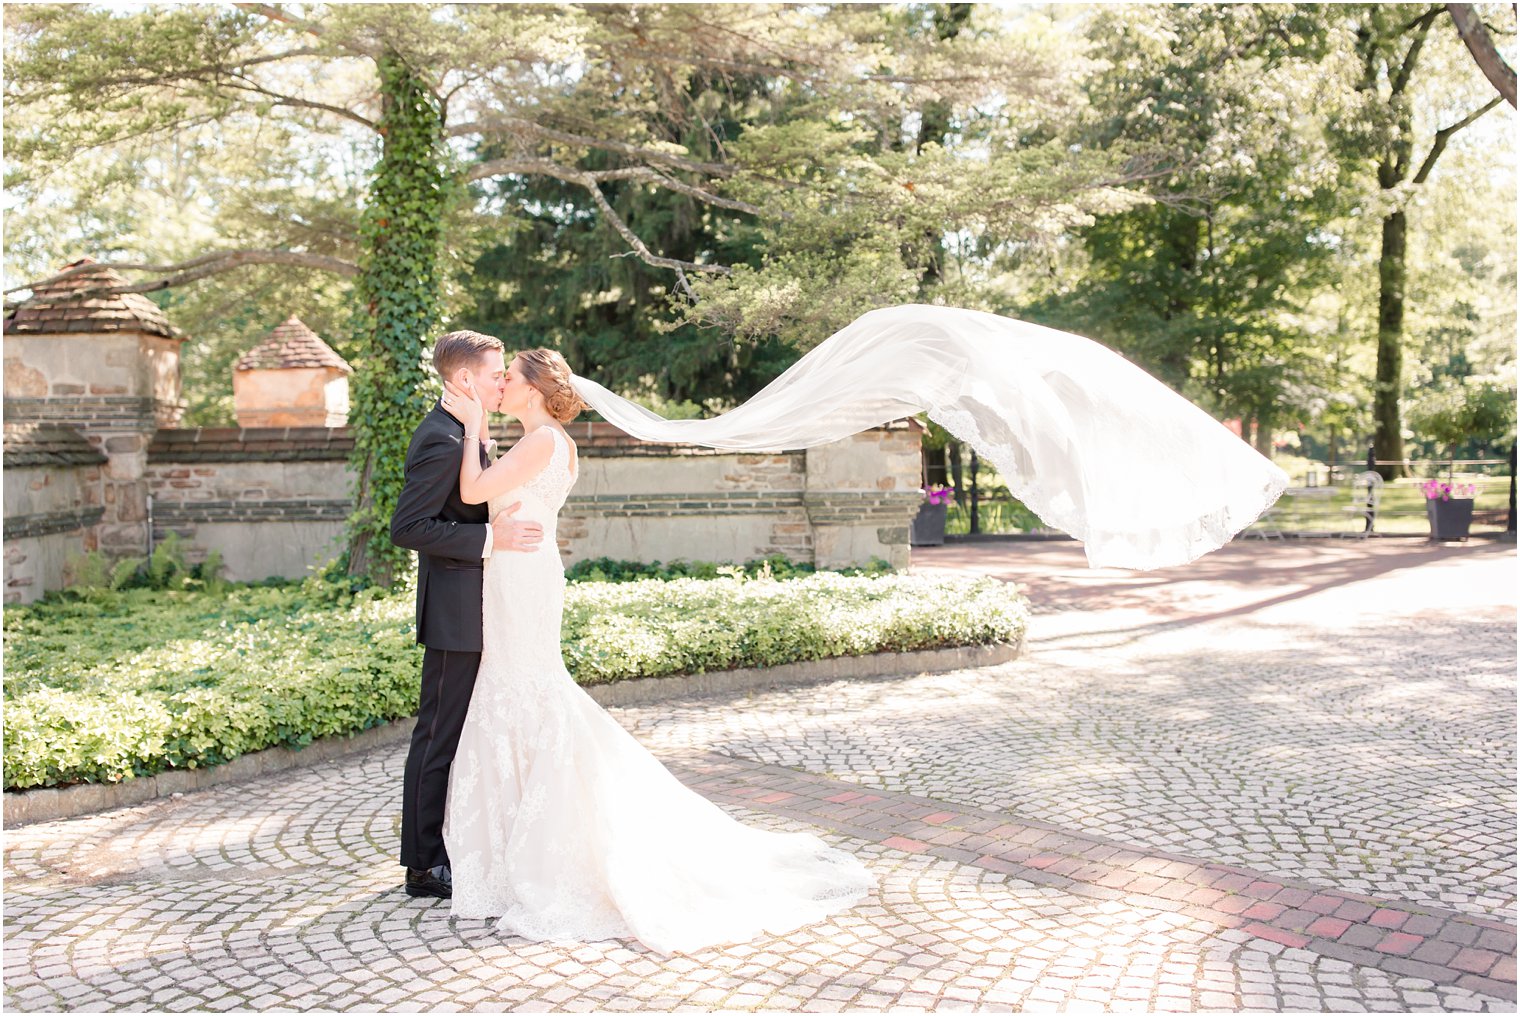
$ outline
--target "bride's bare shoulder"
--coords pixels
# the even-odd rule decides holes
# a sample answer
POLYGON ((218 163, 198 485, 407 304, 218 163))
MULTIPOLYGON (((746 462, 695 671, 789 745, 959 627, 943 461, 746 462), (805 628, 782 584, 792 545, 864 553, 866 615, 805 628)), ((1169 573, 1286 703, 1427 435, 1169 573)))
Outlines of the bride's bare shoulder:
POLYGON ((521 435, 508 451, 522 459, 544 464, 552 456, 554 445, 553 436, 543 432, 547 428, 539 428, 521 435))

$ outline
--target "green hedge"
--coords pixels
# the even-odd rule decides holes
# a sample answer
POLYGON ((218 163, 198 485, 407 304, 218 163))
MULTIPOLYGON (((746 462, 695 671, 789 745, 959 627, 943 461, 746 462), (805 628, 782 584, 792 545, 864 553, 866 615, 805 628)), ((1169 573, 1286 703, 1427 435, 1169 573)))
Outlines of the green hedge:
MULTIPOLYGON (((415 713, 421 650, 414 644, 413 593, 350 590, 314 581, 283 587, 236 587, 223 592, 94 589, 3 612, 6 654, 4 775, 6 789, 84 782, 113 782, 170 769, 210 766, 265 747, 303 745, 318 737, 355 732, 415 713)), ((874 577, 820 573, 785 581, 743 577, 573 584, 567 590, 563 636, 565 664, 582 684, 877 652, 1012 641, 1022 637, 1028 614, 1025 602, 997 580, 888 574, 874 577)))
POLYGON ((562 636, 566 665, 582 685, 739 667, 765 666, 830 657, 1014 641, 1023 636, 1028 605, 1004 584, 992 579, 938 578, 901 574, 861 577, 822 572, 786 581, 737 577, 585 584, 569 587, 562 636))
MULTIPOLYGON (((602 557, 581 560, 565 571, 568 582, 624 582, 650 578, 666 580, 680 578, 712 579, 737 576, 787 579, 816 574, 819 570, 814 564, 792 561, 779 553, 769 557, 751 560, 742 565, 721 564, 709 562, 678 560, 667 563, 658 562, 646 563, 602 557)), ((869 565, 861 568, 834 569, 830 573, 850 576, 887 574, 894 570, 884 559, 873 558, 869 565)))

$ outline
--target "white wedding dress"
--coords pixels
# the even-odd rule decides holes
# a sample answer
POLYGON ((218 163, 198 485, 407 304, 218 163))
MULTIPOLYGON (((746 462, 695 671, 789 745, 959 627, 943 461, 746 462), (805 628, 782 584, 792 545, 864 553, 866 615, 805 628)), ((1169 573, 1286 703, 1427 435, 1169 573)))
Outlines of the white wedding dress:
POLYGON ((561 659, 561 620, 565 581, 555 534, 556 517, 574 483, 568 438, 552 427, 556 447, 545 470, 518 488, 492 500, 491 513, 516 500, 522 503, 516 518, 540 521, 545 537, 536 553, 495 553, 485 563, 483 600, 484 638, 480 668, 450 776, 444 834, 453 874, 453 916, 495 919, 500 929, 532 940, 579 941, 634 938, 660 953, 687 952, 800 928, 863 899, 875 880, 857 859, 806 833, 780 834, 746 827, 679 782, 572 680, 561 659))

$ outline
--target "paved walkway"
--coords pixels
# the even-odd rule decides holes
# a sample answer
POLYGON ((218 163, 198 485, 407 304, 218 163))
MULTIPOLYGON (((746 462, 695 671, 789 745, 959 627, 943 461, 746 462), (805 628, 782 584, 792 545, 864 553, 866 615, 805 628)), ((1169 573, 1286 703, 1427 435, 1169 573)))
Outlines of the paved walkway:
POLYGON ((1392 540, 1357 543, 1235 544, 1188 567, 1160 573, 1088 572, 1074 543, 965 544, 915 553, 915 567, 977 570, 1023 583, 1039 608, 1027 656, 1004 667, 614 710, 682 779, 735 815, 773 829, 809 828, 866 859, 881 881, 875 898, 821 926, 690 957, 664 957, 616 942, 550 946, 495 935, 487 922, 448 919, 446 905, 404 898, 393 866, 403 748, 390 748, 269 779, 92 817, 8 830, 5 844, 5 1006, 16 1009, 660 1010, 679 1009, 948 1009, 1513 1011, 1515 994, 1515 548, 1490 544, 1443 548, 1392 540))

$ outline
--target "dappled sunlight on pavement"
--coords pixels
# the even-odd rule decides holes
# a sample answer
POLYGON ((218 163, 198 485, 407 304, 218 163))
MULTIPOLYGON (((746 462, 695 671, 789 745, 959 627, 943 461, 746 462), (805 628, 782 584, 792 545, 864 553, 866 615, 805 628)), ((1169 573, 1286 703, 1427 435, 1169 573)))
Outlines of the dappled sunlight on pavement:
POLYGON ((1333 623, 1326 611, 1396 615, 1423 609, 1453 610, 1515 608, 1518 599, 1515 544, 1490 541, 1435 545, 1412 539, 1359 540, 1237 541, 1184 566, 1147 572, 1088 568, 1080 544, 1073 541, 989 541, 913 549, 912 568, 923 572, 968 571, 1013 581, 1042 614, 1080 614, 1059 626, 1097 624, 1106 617, 1136 617, 1152 623, 1171 620, 1197 624, 1227 616, 1245 616, 1301 610, 1333 623))
POLYGON ((450 919, 446 903, 405 898, 395 862, 404 745, 116 812, 6 830, 5 1006, 15 1009, 437 1009, 562 1011, 991 1009, 1513 1011, 1515 994, 1515 548, 1506 544, 1445 547, 1390 541, 1236 543, 1187 567, 1151 573, 1087 570, 1076 543, 980 543, 914 551, 914 568, 976 571, 1019 583, 1035 605, 1028 648, 1015 662, 987 668, 664 702, 610 711, 690 786, 730 813, 769 830, 809 830, 864 859, 880 881, 871 899, 816 926, 687 957, 665 957, 619 942, 539 944, 495 933, 489 922, 450 919))

